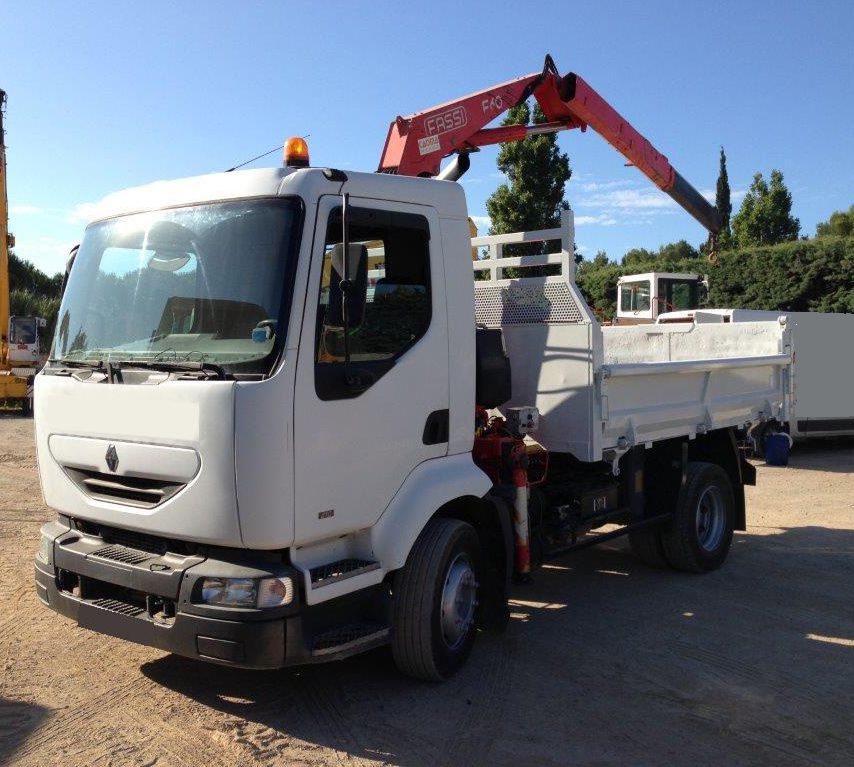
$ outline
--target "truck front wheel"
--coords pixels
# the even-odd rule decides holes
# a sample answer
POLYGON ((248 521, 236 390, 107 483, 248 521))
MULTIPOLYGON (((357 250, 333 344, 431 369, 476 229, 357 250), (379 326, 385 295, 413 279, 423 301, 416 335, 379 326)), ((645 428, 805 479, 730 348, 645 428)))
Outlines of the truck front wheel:
POLYGON ((430 521, 415 543, 405 565, 394 584, 392 650, 396 664, 401 671, 413 677, 434 681, 445 680, 462 666, 470 653, 476 634, 478 599, 482 569, 482 552, 478 537, 473 527, 459 519, 437 518, 430 521))
POLYGON ((728 474, 718 465, 705 462, 693 462, 688 464, 685 482, 679 493, 673 518, 661 528, 661 542, 665 558, 675 569, 692 572, 707 572, 720 566, 726 558, 732 541, 735 511, 735 503, 732 485, 728 474))

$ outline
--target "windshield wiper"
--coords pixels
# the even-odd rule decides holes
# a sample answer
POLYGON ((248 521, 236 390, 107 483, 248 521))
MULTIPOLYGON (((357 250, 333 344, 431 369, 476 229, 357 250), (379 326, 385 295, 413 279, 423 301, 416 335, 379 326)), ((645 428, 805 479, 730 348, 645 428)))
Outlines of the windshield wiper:
POLYGON ((50 364, 55 364, 61 366, 83 368, 99 369, 103 367, 104 364, 102 359, 90 360, 79 360, 63 358, 53 358, 46 361, 50 364))
POLYGON ((224 368, 214 363, 197 361, 151 360, 123 360, 110 363, 113 369, 118 371, 136 368, 156 370, 168 372, 177 371, 175 372, 195 373, 195 378, 216 378, 224 381, 228 376, 224 368))

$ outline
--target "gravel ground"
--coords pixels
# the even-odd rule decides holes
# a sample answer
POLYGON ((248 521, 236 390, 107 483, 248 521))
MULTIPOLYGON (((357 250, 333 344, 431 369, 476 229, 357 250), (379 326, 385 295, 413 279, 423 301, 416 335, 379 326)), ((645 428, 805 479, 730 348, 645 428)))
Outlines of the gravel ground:
POLYGON ((0 416, 0 594, 0 765, 204 765, 210 767, 249 765, 646 765, 854 765, 854 441, 799 445, 787 470, 760 465, 758 487, 749 489, 749 531, 738 533, 727 565, 711 575, 691 576, 650 570, 636 563, 621 542, 566 557, 539 572, 532 584, 516 590, 511 624, 505 635, 482 634, 467 667, 448 683, 433 686, 399 676, 386 650, 329 665, 276 672, 242 672, 201 664, 88 632, 40 605, 32 587, 32 562, 41 523, 52 516, 41 502, 33 446, 32 421, 0 416))

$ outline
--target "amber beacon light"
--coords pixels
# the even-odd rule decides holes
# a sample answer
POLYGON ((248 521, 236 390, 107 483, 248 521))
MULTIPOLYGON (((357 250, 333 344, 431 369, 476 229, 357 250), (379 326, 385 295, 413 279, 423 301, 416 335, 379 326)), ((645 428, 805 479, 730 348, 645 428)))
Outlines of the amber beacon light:
POLYGON ((309 155, 308 146, 305 140, 300 137, 291 137, 284 143, 284 162, 287 167, 298 167, 296 168, 308 167, 309 163, 309 155))

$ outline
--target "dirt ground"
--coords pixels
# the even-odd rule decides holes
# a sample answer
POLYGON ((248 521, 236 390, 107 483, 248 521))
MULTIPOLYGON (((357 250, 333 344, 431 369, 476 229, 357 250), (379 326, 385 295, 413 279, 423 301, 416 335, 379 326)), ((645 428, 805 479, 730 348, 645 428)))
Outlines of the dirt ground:
POLYGON ((516 589, 513 620, 505 635, 482 634, 467 667, 448 683, 433 686, 399 676, 386 649, 330 665, 275 672, 243 672, 190 661, 88 632, 43 607, 34 595, 32 565, 40 525, 52 515, 41 503, 30 420, 0 417, 0 747, 0 765, 125 765, 366 765, 723 765, 854 764, 854 440, 798 446, 788 469, 759 466, 759 486, 749 489, 749 531, 737 534, 729 561, 722 570, 702 577, 654 571, 635 562, 622 542, 571 555, 539 572, 532 584, 516 589))

